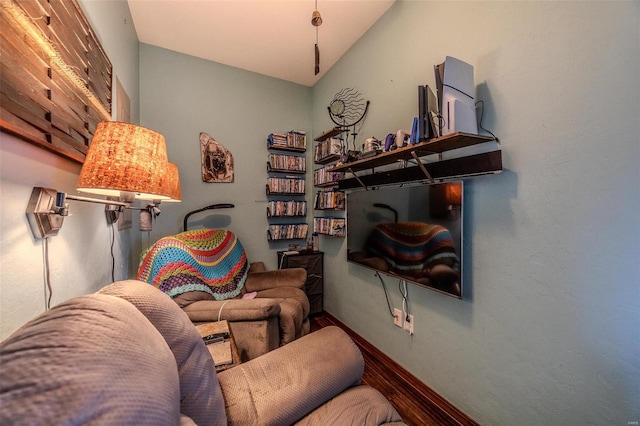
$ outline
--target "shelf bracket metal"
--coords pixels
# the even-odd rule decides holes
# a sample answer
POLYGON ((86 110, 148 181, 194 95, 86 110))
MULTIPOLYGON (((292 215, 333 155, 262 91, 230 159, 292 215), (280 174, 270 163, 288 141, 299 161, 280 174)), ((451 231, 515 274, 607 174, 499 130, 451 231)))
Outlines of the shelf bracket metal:
POLYGON ((418 165, 422 171, 429 180, 432 183, 436 182, 435 181, 419 158, 415 151, 412 151, 411 154, 412 156, 416 161, 418 165))
POLYGON ((364 183, 356 174, 352 169, 353 168, 348 168, 348 170, 354 177, 363 188, 368 191, 368 188, 364 183))

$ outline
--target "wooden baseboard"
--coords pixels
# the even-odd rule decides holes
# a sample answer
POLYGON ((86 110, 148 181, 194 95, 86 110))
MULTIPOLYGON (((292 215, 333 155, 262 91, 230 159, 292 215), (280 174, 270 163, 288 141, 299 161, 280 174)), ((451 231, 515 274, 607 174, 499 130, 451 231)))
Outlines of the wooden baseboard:
POLYGON ((330 325, 338 326, 348 334, 360 349, 365 360, 365 373, 363 377, 363 383, 370 385, 383 393, 400 414, 408 425, 426 425, 479 426, 479 424, 422 382, 401 366, 330 314, 324 311, 324 315, 312 319, 315 329, 330 325))

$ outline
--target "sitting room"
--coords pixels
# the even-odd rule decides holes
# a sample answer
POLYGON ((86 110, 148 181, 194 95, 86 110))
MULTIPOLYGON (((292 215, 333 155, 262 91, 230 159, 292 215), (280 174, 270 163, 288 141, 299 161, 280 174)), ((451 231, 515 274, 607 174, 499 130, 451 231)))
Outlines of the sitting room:
MULTIPOLYGON (((2 0, 0 96, 0 424, 180 424, 637 425, 640 420, 640 262, 640 8, 637 1, 547 2, 367 0, 243 1, 70 0, 62 2, 2 0), (134 200, 84 192, 82 182, 104 178, 121 163, 101 153, 102 165, 92 163, 101 129, 119 123, 158 142, 163 161, 145 160, 149 176, 163 176, 156 191, 134 200), (416 261, 409 244, 394 247, 398 234, 419 233, 430 254, 416 261), (467 71, 469 94, 448 80, 447 70, 467 71), (227 343, 232 356, 221 365, 206 349, 227 343), (83 37, 91 46, 80 59, 72 54, 83 37), (87 85, 73 77, 79 69, 89 76, 87 85), (413 227, 436 214, 435 225, 413 227), (434 208, 436 198, 446 200, 442 210, 434 208), (108 377, 129 377, 135 386, 108 377), (108 203, 84 202, 83 197, 97 198, 108 203), (212 333, 204 324, 224 326, 212 333), (80 128, 67 124, 81 118, 80 128)), ((128 185, 144 181, 128 169, 128 185)), ((152 149, 149 138, 134 151, 152 149)))

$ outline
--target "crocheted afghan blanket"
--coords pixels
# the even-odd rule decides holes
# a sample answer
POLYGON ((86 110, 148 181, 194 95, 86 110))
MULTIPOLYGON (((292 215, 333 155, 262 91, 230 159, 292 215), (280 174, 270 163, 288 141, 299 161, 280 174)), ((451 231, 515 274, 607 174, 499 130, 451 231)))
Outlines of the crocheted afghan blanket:
POLYGON ((212 295, 217 301, 239 296, 247 278, 249 265, 245 251, 235 234, 225 229, 202 229, 184 232, 158 240, 142 257, 138 272, 137 279, 152 284, 173 298, 181 294, 192 291, 202 291, 212 295))
POLYGON ((371 255, 383 258, 388 264, 391 271, 404 275, 421 276, 426 275, 428 269, 438 264, 445 264, 459 271, 459 260, 454 248, 453 241, 450 231, 443 226, 419 222, 379 223, 369 236, 366 246, 366 251, 371 255))

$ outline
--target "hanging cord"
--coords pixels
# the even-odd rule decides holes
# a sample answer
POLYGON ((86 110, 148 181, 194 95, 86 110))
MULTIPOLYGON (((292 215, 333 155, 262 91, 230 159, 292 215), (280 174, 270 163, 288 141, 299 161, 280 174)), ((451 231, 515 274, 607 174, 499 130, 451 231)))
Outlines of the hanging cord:
POLYGON ((322 19, 320 13, 317 9, 317 0, 315 0, 315 8, 312 17, 311 21, 312 25, 316 27, 316 42, 314 48, 315 58, 315 62, 314 75, 318 75, 320 71, 320 56, 318 40, 318 36, 319 32, 318 28, 322 23, 322 19))
POLYGON ((115 235, 115 231, 114 227, 116 222, 112 222, 114 223, 111 223, 110 246, 111 261, 111 276, 112 282, 115 282, 115 260, 114 251, 115 235))
POLYGON ((43 243, 43 270, 45 286, 44 290, 45 304, 45 310, 49 310, 51 308, 52 288, 50 278, 50 272, 48 250, 48 238, 44 238, 43 243))
POLYGON ((389 311, 390 315, 395 318, 395 317, 392 310, 389 298, 387 289, 382 277, 381 276, 377 271, 375 274, 379 279, 381 283, 384 290, 385 296, 389 311))
POLYGON ((408 300, 408 295, 407 282, 404 280, 399 280, 399 290, 402 296, 403 300, 402 304, 403 310, 404 313, 405 311, 405 321, 408 320, 408 316, 410 315, 408 300))
POLYGON ((217 316, 217 321, 220 322, 221 318, 222 311, 224 307, 231 299, 227 300, 226 300, 222 305, 219 310, 218 317, 217 316))
POLYGON ((489 133, 496 141, 496 142, 500 143, 499 138, 495 136, 492 132, 482 126, 483 117, 484 113, 484 101, 480 100, 479 100, 474 104, 477 106, 479 105, 481 108, 480 114, 479 125, 480 129, 481 129, 489 133))

